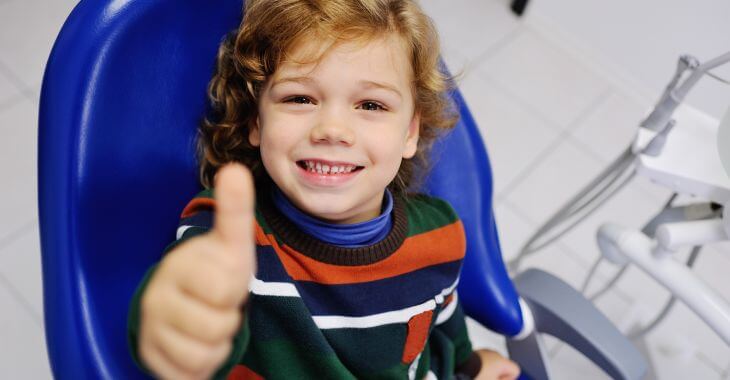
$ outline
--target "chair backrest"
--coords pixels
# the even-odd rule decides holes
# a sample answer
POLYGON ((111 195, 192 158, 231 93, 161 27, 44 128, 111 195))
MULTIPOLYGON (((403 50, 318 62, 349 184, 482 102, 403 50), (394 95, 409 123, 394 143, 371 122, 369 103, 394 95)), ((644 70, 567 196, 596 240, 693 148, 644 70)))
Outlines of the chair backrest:
MULTIPOLYGON (((71 13, 56 41, 47 66, 42 89, 39 122, 39 201, 47 347, 54 374, 62 378, 133 378, 142 376, 131 361, 126 342, 126 322, 128 303, 145 270, 158 260, 164 247, 173 239, 181 208, 199 189, 194 148, 197 124, 206 110, 206 87, 212 73, 218 44, 226 33, 238 26, 242 13, 242 0, 219 0, 213 5, 209 0, 82 0, 71 13)), ((435 150, 441 154, 429 183, 430 192, 449 199, 463 218, 468 231, 468 251, 460 293, 467 312, 488 327, 511 336, 519 331, 522 323, 516 294, 502 264, 491 208, 491 176, 487 156, 471 116, 457 92, 463 118, 455 132, 443 139, 435 150)))

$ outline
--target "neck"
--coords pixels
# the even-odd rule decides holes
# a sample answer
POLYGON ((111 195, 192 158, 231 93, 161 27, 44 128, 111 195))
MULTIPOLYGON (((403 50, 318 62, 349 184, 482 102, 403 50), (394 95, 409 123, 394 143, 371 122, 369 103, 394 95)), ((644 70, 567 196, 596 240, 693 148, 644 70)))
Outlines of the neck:
POLYGON ((345 247, 360 247, 377 243, 385 237, 391 229, 393 222, 392 218, 393 202, 391 193, 386 189, 384 193, 383 204, 380 215, 367 221, 350 224, 336 224, 319 219, 307 214, 293 205, 279 189, 275 187, 273 198, 275 207, 305 233, 327 243, 345 247))

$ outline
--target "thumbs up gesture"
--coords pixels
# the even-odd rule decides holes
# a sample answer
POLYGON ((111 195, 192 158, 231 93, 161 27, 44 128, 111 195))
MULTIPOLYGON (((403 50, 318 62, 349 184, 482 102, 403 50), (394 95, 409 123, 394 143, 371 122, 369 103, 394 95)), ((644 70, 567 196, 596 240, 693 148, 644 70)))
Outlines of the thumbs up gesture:
POLYGON ((254 187, 250 172, 241 164, 229 164, 219 170, 215 182, 216 207, 214 225, 209 233, 189 239, 170 251, 159 265, 141 299, 139 353, 144 364, 162 379, 194 379, 209 378, 231 353, 232 339, 240 327, 242 317, 241 308, 248 296, 248 284, 255 270, 254 213, 254 187))

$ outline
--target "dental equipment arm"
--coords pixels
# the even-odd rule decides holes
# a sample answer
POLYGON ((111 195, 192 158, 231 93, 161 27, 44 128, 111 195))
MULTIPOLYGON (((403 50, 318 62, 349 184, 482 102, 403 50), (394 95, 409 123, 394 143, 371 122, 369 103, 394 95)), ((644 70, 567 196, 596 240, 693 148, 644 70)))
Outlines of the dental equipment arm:
POLYGON ((649 115, 641 124, 641 126, 653 131, 660 131, 668 125, 672 115, 676 109, 682 102, 690 90, 704 74, 708 73, 712 69, 725 63, 730 62, 730 51, 703 64, 699 64, 696 58, 688 55, 684 55, 680 57, 675 75, 668 85, 654 109, 649 115), (679 85, 680 79, 687 70, 692 70, 692 73, 679 85))
POLYGON ((533 379, 547 379, 548 369, 543 357, 539 354, 540 340, 536 333, 541 332, 549 334, 572 346, 601 368, 613 379, 640 379, 646 371, 646 364, 643 357, 617 328, 587 300, 570 286, 556 277, 543 271, 531 269, 522 273, 513 279, 521 298, 528 305, 534 319, 535 329, 530 335, 522 339, 507 339, 507 347, 511 358, 517 361, 522 369, 533 379))
MULTIPOLYGON (((720 220, 714 219, 700 221, 682 222, 660 233, 667 236, 655 240, 650 238, 641 232, 614 224, 606 224, 600 227, 597 236, 598 244, 603 256, 614 263, 623 264, 630 262, 636 265, 663 285, 675 296, 681 300, 712 328, 726 343, 730 345, 730 304, 714 290, 705 284, 684 264, 667 255, 667 250, 678 247, 681 243, 694 244, 702 237, 714 240, 727 239, 727 234, 719 235, 717 227, 720 220), (656 247, 663 245, 665 247, 657 251, 656 247), (692 223, 689 230, 685 227, 688 223, 692 223)), ((657 236, 659 234, 664 225, 657 228, 657 236)))

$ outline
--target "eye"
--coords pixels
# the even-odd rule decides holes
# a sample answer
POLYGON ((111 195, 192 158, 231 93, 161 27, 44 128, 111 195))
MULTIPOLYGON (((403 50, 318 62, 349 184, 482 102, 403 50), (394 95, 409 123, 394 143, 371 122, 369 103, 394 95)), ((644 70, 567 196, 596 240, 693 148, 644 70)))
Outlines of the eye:
POLYGON ((295 95, 297 96, 292 96, 285 99, 284 101, 285 103, 306 104, 311 104, 313 103, 311 99, 309 97, 300 95, 295 95))
POLYGON ((373 101, 366 101, 362 103, 361 102, 360 108, 367 111, 386 111, 386 108, 381 104, 377 102, 373 101))

